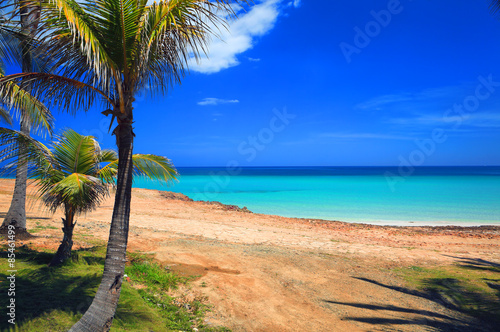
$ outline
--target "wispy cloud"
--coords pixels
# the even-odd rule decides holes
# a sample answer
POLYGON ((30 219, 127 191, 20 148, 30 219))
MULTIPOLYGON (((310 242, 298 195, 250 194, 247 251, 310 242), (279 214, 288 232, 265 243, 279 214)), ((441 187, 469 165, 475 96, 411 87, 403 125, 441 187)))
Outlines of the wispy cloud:
POLYGON ((201 101, 197 102, 198 105, 203 106, 209 106, 209 105, 213 106, 223 104, 239 103, 239 100, 235 99, 231 100, 215 98, 205 98, 201 101))
MULTIPOLYGON (((246 12, 241 8, 237 9, 238 19, 230 22, 228 29, 222 29, 219 33, 219 38, 214 38, 208 48, 209 53, 208 56, 201 56, 198 62, 191 57, 189 66, 192 71, 208 74, 215 73, 239 64, 237 56, 253 47, 257 38, 262 36, 272 30, 280 13, 282 0, 264 0, 256 5, 252 6, 250 10, 246 12)), ((300 6, 300 1, 294 0, 294 7, 300 6)), ((216 27, 214 31, 218 31, 216 27)))
POLYGON ((491 128, 500 128, 500 113, 490 112, 482 112, 480 113, 474 113, 462 115, 443 115, 439 116, 422 114, 417 116, 402 118, 395 118, 387 120, 387 123, 405 126, 417 127, 428 126, 432 127, 439 126, 448 125, 464 127, 491 128))
POLYGON ((259 58, 255 58, 247 57, 248 60, 252 62, 258 62, 262 60, 259 58))
MULTIPOLYGON (((423 90, 414 92, 404 92, 400 93, 383 95, 355 105, 355 110, 366 111, 377 111, 384 115, 378 121, 390 125, 386 130, 398 132, 402 130, 408 131, 413 133, 425 131, 439 127, 446 128, 457 133, 461 132, 468 133, 467 129, 490 128, 488 129, 500 128, 500 112, 496 111, 487 111, 467 113, 454 112, 454 107, 463 103, 464 98, 470 95, 475 83, 472 82, 454 86, 448 86, 423 90)), ((489 104, 481 104, 482 107, 489 104)), ((489 107, 495 106, 490 103, 489 107)))
POLYGON ((288 6, 292 6, 296 8, 300 7, 301 3, 301 0, 293 0, 295 1, 290 1, 288 4, 288 6))
POLYGON ((322 138, 346 139, 373 139, 406 140, 410 140, 414 139, 413 137, 397 135, 386 134, 372 133, 357 133, 335 132, 329 133, 323 133, 318 136, 322 138))
POLYGON ((364 102, 357 104, 354 108, 359 110, 376 111, 387 110, 392 111, 396 110, 408 112, 412 112, 434 111, 439 110, 443 111, 442 107, 451 103, 455 100, 460 100, 463 96, 464 86, 444 86, 446 87, 433 88, 415 92, 402 92, 393 94, 389 94, 376 97, 364 102))
POLYGON ((380 110, 382 107, 393 104, 412 100, 412 97, 408 94, 395 94, 393 95, 386 95, 374 98, 365 102, 355 105, 355 109, 368 110, 380 110))

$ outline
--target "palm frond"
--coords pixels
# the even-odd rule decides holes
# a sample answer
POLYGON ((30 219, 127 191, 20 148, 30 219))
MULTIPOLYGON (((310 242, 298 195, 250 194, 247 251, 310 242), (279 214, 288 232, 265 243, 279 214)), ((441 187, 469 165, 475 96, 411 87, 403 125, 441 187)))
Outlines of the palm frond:
POLYGON ((109 191, 107 185, 102 183, 99 178, 84 174, 76 173, 72 173, 54 184, 48 179, 40 179, 39 192, 45 205, 52 211, 54 211, 61 206, 69 207, 73 212, 77 214, 91 211, 98 207, 101 202, 109 195, 109 191))
MULTIPOLYGON (((111 77, 110 72, 110 68, 116 67, 113 60, 107 52, 106 45, 111 39, 107 40, 103 40, 101 34, 96 28, 95 24, 100 17, 102 13, 96 10, 102 1, 88 1, 79 2, 72 0, 49 0, 45 4, 42 14, 42 18, 45 23, 39 29, 39 36, 53 36, 56 38, 51 38, 44 44, 43 49, 49 57, 60 57, 62 52, 64 60, 72 60, 64 57, 66 51, 74 48, 73 45, 79 49, 81 54, 85 56, 86 60, 86 67, 93 68, 93 73, 107 85, 111 77)), ((111 37, 116 39, 116 35, 111 37)))
POLYGON ((30 163, 30 162, 41 165, 55 165, 56 163, 50 150, 42 143, 19 131, 11 129, 0 127, 0 145, 2 148, 0 151, 0 162, 13 161, 16 159, 15 163, 8 166, 7 168, 14 168, 18 166, 17 162, 30 163))
POLYGON ((106 149, 101 151, 99 158, 99 164, 107 164, 98 171, 96 175, 104 182, 110 184, 114 184, 117 175, 118 169, 117 170, 118 162, 118 155, 115 150, 106 149))
POLYGON ((100 147, 94 137, 90 136, 83 136, 71 129, 67 129, 61 134, 53 145, 53 150, 54 158, 57 160, 59 167, 64 173, 69 174, 77 173, 91 175, 95 173, 99 163, 100 147))
MULTIPOLYGON (((29 125, 32 131, 42 134, 47 133, 52 136, 52 132, 54 119, 47 107, 34 96, 18 85, 11 81, 7 81, 4 83, 0 83, 0 103, 1 103, 14 110, 14 114, 17 119, 23 121, 29 125)), ((5 77, 0 74, 0 81, 5 77)))
POLYGON ((19 7, 10 1, 2 1, 0 4, 0 57, 3 62, 10 64, 20 64, 21 56, 21 50, 20 41, 26 38, 19 28, 19 20, 17 19, 19 16, 19 7))
POLYGON ((145 86, 154 86, 159 92, 165 92, 168 87, 179 82, 187 69, 188 61, 191 56, 197 58, 203 53, 207 53, 207 45, 211 35, 217 34, 212 27, 219 26, 223 28, 227 28, 224 18, 218 15, 221 11, 231 16, 235 14, 231 6, 237 2, 222 1, 184 0, 173 0, 171 1, 162 1, 147 8, 144 14, 141 36, 136 45, 137 51, 135 61, 137 68, 137 84, 139 89, 145 86))
MULTIPOLYGON (((110 96, 106 101, 122 112, 131 108, 130 99, 138 91, 146 86, 153 87, 150 94, 163 93, 171 86, 178 83, 187 70, 189 58, 206 52, 210 35, 216 34, 216 26, 225 26, 225 20, 233 15, 232 5, 246 2, 246 0, 231 1, 227 0, 178 0, 160 1, 148 7, 146 0, 48 0, 47 9, 43 11, 46 23, 40 29, 39 39, 43 35, 47 41, 38 48, 50 58, 58 57, 57 67, 58 75, 72 78, 103 92, 110 96)), ((82 102, 70 103, 68 96, 75 96, 75 84, 68 84, 69 94, 51 92, 52 98, 58 100, 62 107, 83 108, 82 102)), ((53 90, 61 91, 65 88, 63 83, 53 90)), ((84 99, 91 97, 84 94, 84 99)))
MULTIPOLYGON (((178 173, 177 171, 169 159, 165 157, 149 154, 135 154, 132 156, 133 164, 133 171, 135 176, 144 176, 154 180, 158 180, 166 182, 169 182, 177 180, 178 173)), ((108 176, 117 174, 118 164, 118 158, 114 159, 115 160, 110 159, 108 164, 100 170, 99 175, 102 176, 108 176)))
POLYGON ((12 119, 8 111, 2 107, 0 105, 0 119, 10 125, 12 125, 12 119))
POLYGON ((134 175, 140 175, 145 176, 151 179, 155 179, 164 181, 169 182, 177 179, 178 173, 174 166, 168 158, 150 154, 135 154, 132 156, 134 168, 134 175))
POLYGON ((0 95, 4 96, 10 105, 15 106, 16 101, 19 100, 20 95, 26 94, 24 88, 30 88, 31 95, 42 101, 50 107, 62 107, 73 112, 80 108, 87 109, 92 105, 97 97, 101 97, 106 100, 109 106, 113 107, 113 101, 109 98, 107 94, 90 85, 77 80, 58 75, 46 73, 22 73, 5 76, 0 79, 0 95))
MULTIPOLYGON (((22 89, 17 85, 9 82, 11 92, 14 96, 10 98, 3 94, 0 94, 0 103, 14 108, 16 114, 19 120, 22 114, 24 123, 29 123, 32 130, 39 133, 47 133, 51 134, 53 121, 52 115, 44 105, 26 91, 22 89)), ((22 63, 22 47, 23 41, 28 39, 17 26, 5 18, 8 16, 3 16, 0 19, 0 78, 4 76, 5 72, 3 67, 5 63, 22 63)), ((11 4, 11 11, 9 15, 11 18, 19 15, 18 11, 19 7, 11 4)), ((4 117, 2 114, 2 118, 6 120, 10 124, 12 124, 10 117, 4 117)))
POLYGON ((490 5, 490 9, 491 9, 493 13, 498 14, 500 11, 500 0, 492 0, 491 4, 490 5))

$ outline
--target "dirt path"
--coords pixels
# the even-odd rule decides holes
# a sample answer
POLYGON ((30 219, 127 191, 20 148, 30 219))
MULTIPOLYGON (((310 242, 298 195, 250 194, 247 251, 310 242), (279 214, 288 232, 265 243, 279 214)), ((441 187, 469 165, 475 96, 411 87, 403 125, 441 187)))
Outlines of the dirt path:
MULTIPOLYGON (((465 258, 478 259, 500 263, 500 228, 493 227, 477 229, 443 228, 408 228, 386 227, 287 218, 242 212, 222 205, 188 201, 179 195, 169 195, 162 192, 136 189, 133 193, 129 249, 154 253, 156 258, 181 273, 203 276, 192 284, 191 293, 207 296, 214 309, 208 318, 208 323, 224 325, 236 331, 412 331, 465 330, 482 329, 470 325, 470 317, 458 313, 405 287, 401 280, 392 271, 394 267, 451 264, 465 258)), ((75 232, 83 239, 89 238, 107 239, 113 202, 109 198, 97 211, 79 218, 75 232)), ((37 223, 58 228, 40 230, 38 238, 30 240, 38 245, 55 248, 62 237, 59 215, 52 216, 41 213, 37 208, 31 210, 28 228, 34 228, 37 223)), ((0 179, 0 213, 4 214, 8 209, 14 181, 0 179)), ((78 240, 75 248, 90 246, 92 241, 78 240)))

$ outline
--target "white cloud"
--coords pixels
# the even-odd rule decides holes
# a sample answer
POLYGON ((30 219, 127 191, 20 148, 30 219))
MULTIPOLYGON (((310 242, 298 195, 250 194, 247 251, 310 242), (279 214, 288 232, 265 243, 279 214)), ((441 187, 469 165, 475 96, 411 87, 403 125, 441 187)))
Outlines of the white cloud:
POLYGON ((296 8, 300 7, 301 3, 301 0, 293 0, 295 1, 290 1, 288 4, 288 6, 292 6, 296 8))
POLYGON ((228 29, 221 29, 219 38, 214 37, 208 48, 209 52, 208 57, 202 55, 198 62, 193 58, 190 59, 189 68, 194 71, 207 74, 214 73, 238 65, 237 55, 242 53, 252 48, 255 42, 255 38, 263 36, 273 28, 279 15, 279 5, 282 0, 265 0, 260 3, 253 6, 246 14, 241 8, 238 12, 238 19, 230 22, 228 29))
POLYGON ((252 62, 258 62, 262 60, 259 58, 255 58, 247 57, 248 60, 252 62))
POLYGON ((230 100, 215 98, 206 98, 196 104, 203 106, 211 105, 213 106, 222 104, 239 103, 239 100, 233 99, 235 100, 230 100))

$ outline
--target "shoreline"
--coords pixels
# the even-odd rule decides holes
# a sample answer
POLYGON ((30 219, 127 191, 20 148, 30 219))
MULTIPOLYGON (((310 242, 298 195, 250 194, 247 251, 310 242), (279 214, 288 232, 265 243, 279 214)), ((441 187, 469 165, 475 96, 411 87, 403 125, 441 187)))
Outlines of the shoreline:
MULTIPOLYGON (((500 230, 500 222, 496 223, 453 222, 445 221, 407 221, 387 220, 373 221, 355 220, 351 221, 330 219, 311 217, 304 217, 288 216, 269 213, 260 213, 252 211, 245 206, 241 207, 237 205, 224 203, 217 201, 213 201, 195 200, 184 194, 166 190, 153 189, 133 187, 133 190, 137 189, 160 193, 161 196, 167 199, 208 204, 219 206, 229 211, 240 211, 265 216, 292 219, 305 222, 314 221, 320 224, 331 223, 340 223, 350 225, 354 225, 366 227, 402 228, 416 229, 419 228, 428 228, 445 231, 465 229, 471 230, 475 229, 480 230, 500 230)), ((0 177, 0 184, 9 183, 13 184, 16 178, 10 178, 0 177)))
POLYGON ((383 220, 374 222, 366 221, 350 221, 329 219, 310 217, 300 217, 288 216, 266 213, 261 213, 253 212, 245 206, 241 207, 237 205, 227 204, 217 201, 211 201, 195 200, 185 194, 155 189, 138 188, 136 189, 156 191, 160 192, 162 196, 168 199, 203 203, 221 206, 230 211, 242 211, 260 215, 280 217, 308 221, 312 220, 321 222, 334 223, 338 222, 340 223, 362 225, 368 226, 391 227, 396 227, 401 228, 405 227, 414 228, 430 227, 435 228, 440 228, 444 230, 449 230, 459 228, 464 228, 468 229, 473 228, 479 228, 483 229, 491 227, 500 230, 500 223, 484 223, 484 224, 469 222, 459 222, 437 221, 432 222, 424 221, 403 221, 383 220))

